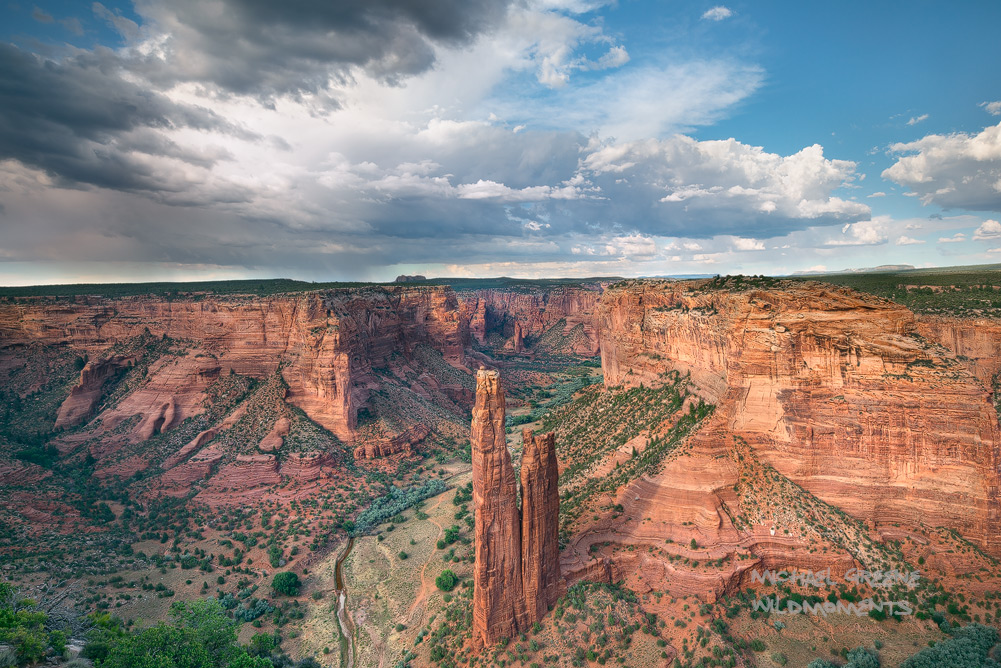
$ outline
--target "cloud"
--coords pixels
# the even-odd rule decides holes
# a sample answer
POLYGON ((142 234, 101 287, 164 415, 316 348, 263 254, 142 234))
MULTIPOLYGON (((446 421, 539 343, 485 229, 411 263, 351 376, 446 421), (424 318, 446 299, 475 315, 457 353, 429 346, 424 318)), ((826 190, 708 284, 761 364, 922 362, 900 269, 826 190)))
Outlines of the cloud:
POLYGON ((139 39, 141 33, 139 25, 130 19, 108 9, 99 2, 93 2, 92 9, 95 15, 104 20, 127 41, 133 41, 139 39))
POLYGON ((975 232, 973 236, 973 240, 987 240, 1001 238, 1001 223, 995 220, 985 220, 975 232))
POLYGON ((764 73, 761 68, 724 59, 707 59, 669 63, 650 63, 608 76, 604 76, 571 86, 558 86, 552 95, 542 99, 513 98, 498 101, 502 116, 521 119, 527 116, 544 126, 570 128, 589 135, 593 132, 622 141, 665 136, 711 124, 726 117, 734 107, 750 96, 763 84, 764 73))
POLYGON ((895 242, 895 244, 899 246, 912 245, 917 245, 927 243, 923 240, 919 240, 905 235, 899 236, 895 242))
POLYGON ((892 153, 902 154, 892 166, 882 172, 882 177, 909 188, 925 204, 934 204, 947 208, 959 208, 978 211, 1001 211, 1001 124, 988 127, 978 134, 957 133, 949 135, 929 135, 914 142, 893 144, 890 148, 892 153))
POLYGON ((122 258, 185 267, 243 268, 254 275, 282 273, 315 278, 382 278, 397 264, 412 265, 396 273, 440 273, 457 258, 484 271, 522 271, 664 274, 666 264, 697 273, 709 262, 755 273, 787 252, 804 264, 869 249, 838 249, 823 244, 835 225, 850 225, 840 240, 856 247, 905 234, 882 220, 866 227, 870 208, 842 194, 861 178, 856 163, 827 155, 820 144, 781 154, 732 139, 703 141, 679 134, 726 117, 763 84, 765 72, 752 63, 723 56, 691 60, 673 54, 627 64, 629 53, 596 17, 582 16, 597 5, 586 0, 520 1, 497 9, 463 5, 456 10, 476 14, 465 33, 446 16, 430 16, 453 27, 434 29, 387 0, 343 8, 327 4, 314 10, 303 0, 276 10, 254 0, 164 3, 139 0, 137 23, 100 4, 93 11, 127 38, 119 49, 69 50, 47 60, 11 46, 0 51, 0 68, 21 97, 0 93, 0 174, 6 211, 3 252, 18 261, 111 263, 122 258), (292 33, 303 39, 282 51, 292 33), (765 241, 786 235, 784 246, 765 241))
POLYGON ((988 102, 986 101, 979 104, 979 106, 984 107, 986 111, 992 115, 996 116, 1001 115, 1001 101, 992 101, 988 102))
POLYGON ((843 237, 827 240, 824 245, 831 246, 857 246, 876 245, 886 243, 887 237, 883 229, 884 218, 845 224, 841 230, 843 237))
POLYGON ((754 251, 765 250, 765 247, 762 241, 751 238, 744 238, 738 237, 734 239, 733 247, 736 251, 754 251))
POLYGON ((32 12, 32 18, 36 21, 40 23, 46 24, 50 24, 54 22, 54 17, 36 6, 32 12))
POLYGON ((75 17, 70 17, 60 20, 60 24, 68 31, 75 35, 80 36, 84 34, 83 26, 80 20, 75 17))
POLYGON ((886 193, 881 191, 877 191, 867 196, 870 198, 876 198, 885 197, 886 193))
POLYGON ((921 123, 929 118, 929 114, 926 113, 915 117, 911 117, 906 124, 912 126, 921 123))
POLYGON ((702 19, 717 21, 721 21, 725 19, 730 18, 733 14, 732 10, 724 6, 714 6, 702 14, 702 19))
POLYGON ((695 223, 707 237, 720 231, 740 236, 756 236, 764 228, 772 236, 808 225, 834 224, 870 215, 870 207, 833 196, 832 191, 854 179, 856 164, 849 161, 825 159, 821 145, 810 146, 790 156, 781 156, 732 140, 699 141, 677 134, 669 139, 618 143, 596 144, 583 156, 581 174, 600 189, 602 195, 616 202, 621 210, 634 210, 628 219, 644 230, 656 229, 661 234, 684 234, 695 223), (650 220, 644 225, 638 221, 650 220))
MULTIPOLYGON (((331 84, 351 79, 355 68, 390 84, 429 69, 436 62, 435 45, 455 46, 469 44, 475 37, 494 28, 507 11, 508 1, 482 0, 371 0, 345 3, 302 0, 290 4, 247 0, 176 0, 169 2, 138 0, 136 10, 145 20, 144 28, 150 37, 134 44, 132 64, 136 72, 164 86, 182 82, 196 82, 233 93, 252 95, 268 100, 285 95, 316 93, 329 88, 331 84)), ((97 3, 94 10, 125 29, 121 34, 136 41, 137 35, 97 3)))
POLYGON ((203 144, 198 147, 184 147, 169 138, 164 131, 188 128, 198 131, 214 131, 252 138, 252 134, 238 127, 208 109, 178 103, 118 76, 114 59, 101 52, 83 52, 58 62, 44 60, 9 44, 0 44, 0 70, 5 73, 5 89, 18 94, 0 93, 0 159, 12 158, 44 170, 66 184, 80 183, 122 190, 138 190, 175 196, 184 200, 198 198, 199 184, 212 179, 207 175, 194 173, 229 157, 224 149, 203 144), (166 171, 156 162, 162 157, 189 167, 166 171))
POLYGON ((967 240, 965 234, 961 232, 957 232, 951 237, 940 237, 938 240, 939 243, 958 243, 963 242, 967 240))

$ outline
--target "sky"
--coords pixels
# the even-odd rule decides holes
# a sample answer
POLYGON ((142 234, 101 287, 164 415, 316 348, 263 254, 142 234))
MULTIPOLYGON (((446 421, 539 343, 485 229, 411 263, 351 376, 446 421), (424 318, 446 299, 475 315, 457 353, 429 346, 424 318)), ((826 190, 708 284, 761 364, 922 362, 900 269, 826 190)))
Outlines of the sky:
POLYGON ((0 284, 288 277, 309 280, 392 280, 396 275, 545 277, 779 274, 903 264, 918 266, 1001 263, 1001 2, 688 2, 680 0, 372 0, 145 0, 0 2, 0 284))

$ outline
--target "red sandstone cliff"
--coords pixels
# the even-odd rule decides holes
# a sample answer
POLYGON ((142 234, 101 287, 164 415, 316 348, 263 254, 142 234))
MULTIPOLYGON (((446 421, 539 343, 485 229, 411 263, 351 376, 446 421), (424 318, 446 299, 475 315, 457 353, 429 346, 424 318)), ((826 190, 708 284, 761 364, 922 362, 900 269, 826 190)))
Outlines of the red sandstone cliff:
POLYGON ((718 407, 711 426, 695 437, 721 443, 732 434, 744 438, 760 459, 812 493, 862 519, 884 524, 943 526, 954 528, 992 553, 1001 554, 1001 539, 998 535, 998 420, 983 383, 964 365, 920 337, 914 315, 904 307, 850 290, 810 283, 784 282, 770 289, 716 288, 709 282, 627 281, 606 291, 599 310, 602 362, 607 386, 654 381, 667 368, 689 371, 697 391, 718 407))
POLYGON ((560 575, 558 532, 559 510, 558 467, 555 444, 555 434, 551 432, 536 437, 526 428, 523 432, 523 448, 521 468, 522 520, 521 534, 522 548, 523 589, 529 623, 539 620, 544 616, 559 597, 560 575))
POLYGON ((563 320, 563 325, 559 333, 568 339, 569 352, 590 356, 598 353, 598 335, 596 323, 596 311, 602 285, 565 286, 527 291, 485 289, 461 294, 463 313, 469 324, 469 331, 478 342, 483 343, 489 332, 499 332, 505 340, 516 336, 516 324, 521 328, 522 336, 537 340, 563 320))
POLYGON ((122 356, 113 356, 102 360, 89 362, 81 369, 80 380, 60 407, 55 423, 57 429, 73 426, 81 423, 91 416, 101 398, 102 391, 105 381, 116 373, 119 369, 132 363, 132 359, 122 356))
POLYGON ((922 315, 918 317, 917 330, 923 336, 948 348, 968 364, 976 375, 990 387, 994 376, 1001 370, 1001 321, 987 318, 964 318, 922 315))
MULTIPOLYGON (((447 287, 392 286, 334 290, 266 297, 200 295, 189 298, 133 297, 114 299, 97 297, 12 299, 0 304, 0 347, 29 343, 68 344, 97 357, 110 346, 145 333, 195 341, 200 346, 203 358, 186 360, 188 367, 213 366, 218 372, 231 370, 260 378, 273 373, 280 365, 289 389, 289 401, 344 440, 351 440, 359 409, 378 384, 371 371, 386 364, 394 354, 408 355, 415 346, 423 343, 438 349, 452 365, 462 366, 469 337, 467 324, 453 290, 447 287)), ((99 375, 112 367, 95 365, 81 377, 80 388, 60 413, 60 427, 78 423, 92 408, 100 392, 99 375)), ((161 412, 143 428, 151 434, 191 414, 184 406, 168 416, 169 390, 163 397, 153 399, 141 412, 161 412)), ((190 383, 177 377, 179 387, 190 383)))

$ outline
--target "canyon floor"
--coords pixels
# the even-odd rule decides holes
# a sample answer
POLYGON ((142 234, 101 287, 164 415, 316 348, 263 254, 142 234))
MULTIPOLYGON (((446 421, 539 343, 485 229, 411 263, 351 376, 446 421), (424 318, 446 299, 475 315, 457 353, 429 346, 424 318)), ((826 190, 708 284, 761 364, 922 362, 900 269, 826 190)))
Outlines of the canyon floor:
POLYGON ((0 578, 47 615, 45 632, 60 630, 82 647, 108 614, 130 633, 169 618, 172 603, 213 598, 239 626, 239 641, 275 665, 373 666, 741 666, 862 665, 875 655, 883 666, 983 665, 998 640, 979 628, 1001 626, 1001 554, 997 540, 998 415, 995 409, 1001 354, 1001 271, 980 268, 947 272, 826 276, 823 283, 734 276, 702 281, 470 282, 453 286, 299 286, 282 282, 121 288, 106 296, 85 290, 8 289, 0 304, 0 578), (469 435, 474 370, 482 364, 500 370, 508 398, 508 442, 516 471, 520 465, 522 427, 555 434, 560 470, 560 540, 564 595, 532 631, 477 652, 470 645, 474 527, 469 435), (824 573, 820 581, 767 583, 768 571, 824 573), (300 584, 291 595, 273 589, 276 573, 295 573, 300 584), (969 649, 980 663, 933 663, 969 649), (348 636, 337 618, 343 592, 348 636))

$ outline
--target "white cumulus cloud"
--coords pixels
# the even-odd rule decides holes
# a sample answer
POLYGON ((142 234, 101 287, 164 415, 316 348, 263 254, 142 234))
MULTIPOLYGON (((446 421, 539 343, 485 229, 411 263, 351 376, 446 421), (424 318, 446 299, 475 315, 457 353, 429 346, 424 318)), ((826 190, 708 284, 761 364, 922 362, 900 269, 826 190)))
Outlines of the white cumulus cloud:
POLYGON ((706 11, 702 16, 703 19, 717 21, 721 21, 725 19, 730 18, 733 14, 732 10, 725 6, 719 5, 721 6, 715 6, 706 11))
POLYGON ((908 188, 926 204, 936 204, 943 207, 985 211, 1001 211, 1001 122, 996 126, 989 126, 977 134, 958 133, 947 135, 932 134, 913 142, 893 144, 890 148, 891 152, 901 155, 893 165, 881 173, 883 177, 908 188))
POLYGON ((1001 101, 985 101, 978 106, 984 107, 986 111, 992 115, 996 116, 1001 115, 1001 101))
POLYGON ((766 250, 763 242, 759 240, 751 238, 746 238, 736 237, 733 244, 735 250, 742 251, 749 251, 766 250))
POLYGON ((1001 223, 995 220, 986 220, 975 232, 973 238, 976 240, 984 240, 1001 238, 1001 223))
POLYGON ((862 221, 846 224, 842 227, 842 237, 830 239, 824 243, 828 246, 854 246, 875 245, 884 243, 888 240, 882 226, 886 220, 884 216, 872 220, 862 221))

